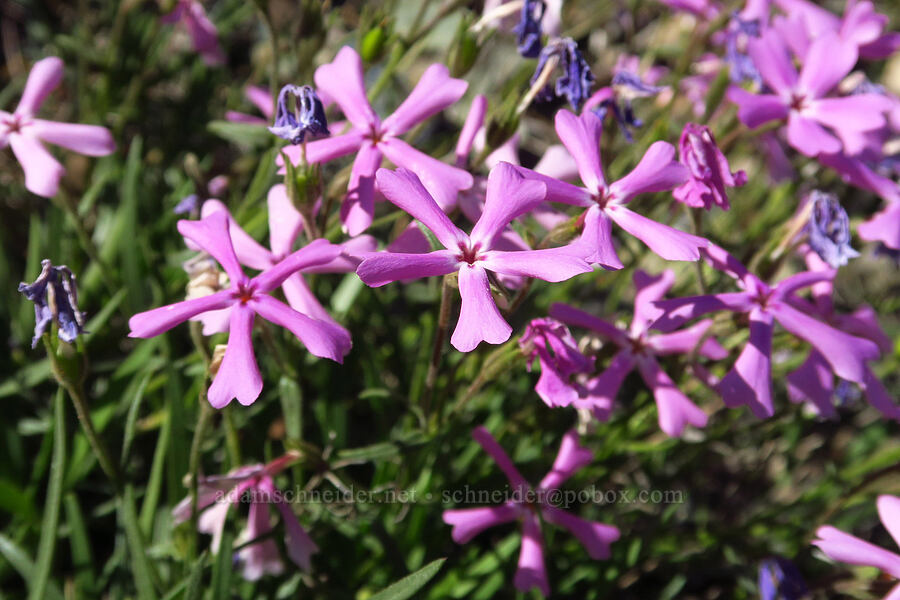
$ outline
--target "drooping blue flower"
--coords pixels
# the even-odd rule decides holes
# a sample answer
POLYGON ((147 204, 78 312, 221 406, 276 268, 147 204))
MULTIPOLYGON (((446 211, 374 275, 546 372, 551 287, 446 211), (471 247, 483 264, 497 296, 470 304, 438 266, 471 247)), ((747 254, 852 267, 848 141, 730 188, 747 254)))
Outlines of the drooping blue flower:
POLYGON ((730 77, 733 82, 738 83, 745 81, 751 81, 762 86, 762 78, 755 64, 746 51, 746 39, 750 37, 760 38, 760 24, 758 19, 748 20, 742 19, 738 12, 732 13, 732 19, 726 32, 725 51, 725 61, 730 67, 730 77))
POLYGON ((41 264, 43 269, 33 284, 20 283, 17 289, 35 304, 35 326, 32 347, 36 347, 40 338, 55 320, 58 326, 58 337, 65 342, 73 342, 79 334, 84 334, 84 315, 78 310, 76 280, 75 276, 69 268, 63 265, 53 266, 50 260, 44 259, 41 264))
POLYGON ((173 213, 177 215, 189 213, 196 211, 199 207, 199 197, 195 194, 190 194, 182 199, 173 209, 173 213))
POLYGON ((542 46, 541 41, 541 22, 545 12, 546 6, 543 0, 524 0, 522 7, 520 20, 513 30, 517 37, 517 44, 520 55, 527 58, 537 58, 540 54, 542 46))
POLYGON ((850 246, 850 237, 849 219, 847 214, 834 195, 818 191, 813 191, 808 201, 813 203, 807 230, 810 247, 827 263, 834 269, 847 264, 850 258, 858 257, 859 253, 850 246))
POLYGON ((643 126, 643 121, 636 116, 632 102, 635 98, 644 98, 654 96, 665 90, 667 86, 654 86, 643 81, 637 74, 624 70, 615 71, 612 81, 608 97, 602 100, 592 111, 602 119, 611 111, 627 142, 631 144, 634 140, 631 130, 643 126))
POLYGON ((270 132, 294 145, 302 144, 308 135, 312 137, 320 137, 329 135, 323 104, 312 87, 288 84, 281 89, 278 98, 274 125, 268 128, 270 132))
POLYGON ((588 65, 579 50, 575 41, 570 38, 560 38, 545 46, 538 57, 538 64, 535 72, 531 79, 532 86, 539 79, 547 63, 554 56, 560 61, 558 67, 564 72, 558 77, 554 86, 546 85, 536 97, 541 101, 551 101, 558 97, 566 97, 575 112, 579 112, 590 94, 591 87, 595 79, 588 65))
POLYGON ((808 593, 807 588, 797 567, 789 560, 779 557, 773 557, 762 560, 759 570, 759 590, 761 600, 799 600, 808 593))

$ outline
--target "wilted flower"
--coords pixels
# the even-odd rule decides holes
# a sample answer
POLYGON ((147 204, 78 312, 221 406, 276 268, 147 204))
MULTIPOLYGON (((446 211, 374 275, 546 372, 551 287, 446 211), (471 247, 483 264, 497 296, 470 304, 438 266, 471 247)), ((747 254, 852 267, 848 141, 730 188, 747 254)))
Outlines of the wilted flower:
POLYGON ((76 277, 67 266, 53 266, 50 260, 45 259, 41 261, 42 268, 41 273, 32 284, 20 283, 17 289, 35 304, 35 324, 32 348, 36 347, 41 336, 46 333, 54 321, 58 327, 58 338, 69 343, 73 342, 79 334, 84 334, 84 315, 78 310, 76 277))
POLYGON ((452 537, 458 544, 466 543, 486 529, 510 521, 521 520, 523 529, 520 556, 514 583, 518 590, 525 592, 536 586, 544 596, 551 594, 544 561, 543 544, 540 526, 541 520, 563 527, 576 537, 594 560, 610 558, 610 543, 620 538, 619 530, 614 526, 584 520, 553 505, 552 493, 578 470, 592 462, 593 452, 579 444, 577 433, 572 429, 565 434, 551 470, 541 481, 536 488, 532 488, 519 472, 503 449, 484 427, 478 427, 471 434, 504 472, 513 488, 513 497, 503 505, 443 511, 443 521, 453 526, 452 537))
POLYGON ((759 569, 759 584, 760 600, 800 600, 807 594, 808 590, 798 569, 791 561, 780 557, 772 557, 761 561, 759 569))
POLYGON ((585 356, 579 351, 577 344, 571 333, 563 323, 551 318, 533 319, 527 326, 524 333, 519 340, 519 345, 528 358, 530 367, 536 357, 540 363, 541 375, 534 389, 548 406, 567 406, 578 401, 579 395, 577 388, 570 383, 570 376, 579 373, 587 373, 593 370, 593 359, 585 356))
POLYGON ((590 95, 592 85, 595 79, 587 63, 579 50, 576 42, 570 38, 560 38, 551 42, 541 50, 535 72, 531 79, 532 86, 540 79, 548 62, 551 58, 558 61, 558 67, 562 72, 553 85, 548 83, 539 93, 537 98, 544 101, 551 101, 558 97, 565 96, 574 111, 579 112, 590 95))
POLYGON ((812 203, 809 221, 807 228, 810 247, 833 269, 846 265, 849 259, 858 257, 859 253, 850 246, 850 232, 848 215, 838 201, 836 196, 816 190, 812 192, 807 201, 812 203))
POLYGON ((731 21, 725 35, 725 61, 730 67, 730 77, 733 82, 739 83, 745 81, 749 81, 762 85, 762 79, 760 73, 753 60, 747 53, 747 43, 750 38, 760 38, 760 20, 756 19, 743 19, 740 13, 734 12, 731 21))
POLYGON ((520 55, 527 58, 537 58, 541 51, 541 21, 546 10, 546 6, 543 0, 523 0, 520 20, 513 30, 517 37, 517 44, 520 55))
POLYGON ((680 162, 688 168, 690 180, 673 190, 673 197, 689 206, 709 210, 715 205, 726 211, 730 208, 725 188, 743 186, 747 181, 746 173, 742 170, 732 174, 727 159, 718 147, 712 134, 708 127, 687 122, 679 141, 680 162))
POLYGON ((302 144, 308 137, 320 137, 329 135, 323 104, 312 87, 288 84, 283 87, 279 94, 276 109, 274 125, 268 128, 270 132, 294 145, 302 144))

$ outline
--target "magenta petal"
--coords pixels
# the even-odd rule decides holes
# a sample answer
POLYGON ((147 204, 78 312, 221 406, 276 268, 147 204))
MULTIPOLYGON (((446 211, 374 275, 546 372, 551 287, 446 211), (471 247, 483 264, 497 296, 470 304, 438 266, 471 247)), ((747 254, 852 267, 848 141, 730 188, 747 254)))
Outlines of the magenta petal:
POLYGON ((395 165, 407 168, 417 175, 428 192, 443 209, 455 205, 458 193, 472 187, 474 180, 471 174, 464 170, 447 164, 417 150, 399 138, 389 138, 380 143, 379 147, 384 153, 395 165))
POLYGON ((655 359, 648 358, 636 361, 639 371, 646 384, 652 389, 656 401, 660 428, 668 435, 672 437, 680 437, 686 425, 690 424, 702 429, 706 424, 708 417, 705 412, 680 391, 671 379, 659 366, 655 359))
POLYGON ((321 238, 312 241, 304 247, 292 253, 268 269, 261 273, 251 281, 255 291, 264 294, 269 292, 280 286, 292 274, 313 266, 325 264, 341 255, 341 247, 333 244, 321 238))
POLYGON ((606 189, 606 184, 603 172, 599 147, 602 130, 602 120, 591 111, 585 111, 579 118, 568 110, 562 109, 556 113, 555 124, 557 134, 576 162, 579 174, 584 184, 591 192, 596 193, 606 189))
POLYGON ((578 176, 578 172, 577 165, 572 156, 566 148, 559 144, 555 144, 548 147, 534 168, 535 172, 543 174, 550 177, 562 180, 571 180, 578 176))
POLYGON ((596 206, 591 192, 586 189, 549 176, 533 170, 522 167, 516 167, 517 172, 527 178, 543 182, 547 187, 546 201, 551 202, 558 202, 572 205, 585 207, 596 206))
POLYGON ((873 342, 844 333, 782 302, 776 302, 769 308, 782 326, 796 336, 807 341, 822 354, 839 377, 859 383, 864 382, 866 367, 865 362, 879 357, 879 349, 873 342))
POLYGON ((659 301, 655 304, 666 313, 653 324, 651 328, 666 332, 672 331, 689 321, 708 313, 723 310, 728 310, 734 312, 748 312, 754 305, 746 292, 732 292, 712 295, 679 298, 659 301))
POLYGON ((270 246, 272 255, 279 257, 287 256, 291 252, 294 242, 303 228, 303 218, 288 197, 286 188, 284 184, 276 184, 269 190, 267 198, 270 246))
POLYGON ((21 116, 31 116, 36 114, 46 97, 59 85, 63 77, 64 64, 60 58, 50 56, 35 63, 30 72, 19 103, 14 113, 21 116))
POLYGON ((357 130, 368 130, 379 121, 366 96, 361 59, 354 49, 348 46, 343 46, 332 62, 318 67, 315 72, 314 79, 317 87, 325 91, 338 105, 344 114, 357 130))
POLYGON ((244 95, 266 118, 271 119, 274 115, 274 102, 269 90, 260 86, 248 85, 244 90, 244 95))
POLYGON ((803 60, 803 67, 798 80, 799 88, 811 94, 817 98, 823 97, 843 79, 852 69, 856 62, 858 57, 856 44, 843 40, 835 33, 827 33, 815 39, 809 48, 803 60))
POLYGON ((255 314, 251 308, 241 304, 235 304, 232 310, 229 328, 229 338, 223 360, 208 390, 207 397, 213 408, 222 408, 235 398, 243 405, 252 404, 259 396, 263 388, 263 384, 252 346, 252 331, 255 314))
POLYGON ((621 350, 614 357, 606 369, 598 376, 592 379, 587 387, 587 392, 593 405, 603 409, 600 411, 607 415, 615 403, 615 398, 625 379, 635 366, 634 357, 627 351, 621 350))
POLYGON ((414 279, 424 277, 444 275, 454 272, 458 267, 458 260, 453 252, 446 249, 425 254, 410 254, 387 252, 366 254, 356 271, 361 280, 371 287, 378 287, 394 281, 414 279))
POLYGON ((453 224, 449 218, 441 209, 422 184, 417 175, 408 169, 402 168, 392 171, 382 168, 376 172, 376 184, 379 190, 387 199, 425 225, 447 249, 456 250, 468 242, 467 236, 457 227, 453 224))
MULTIPOLYGON (((334 136, 312 141, 306 144, 306 159, 308 163, 314 164, 324 163, 349 154, 358 150, 364 143, 365 133, 361 130, 352 130, 346 134, 334 136)), ((281 152, 287 156, 294 165, 299 164, 303 150, 301 145, 289 145, 282 148, 281 152)), ((276 160, 277 164, 284 164, 280 154, 276 160)))
POLYGON ((890 248, 896 250, 900 250, 900 201, 896 201, 888 203, 884 210, 878 213, 867 221, 858 226, 857 231, 861 239, 868 241, 880 241, 890 248))
POLYGON ((551 471, 543 478, 538 487, 544 490, 558 489, 560 485, 572 476, 575 472, 591 463, 593 459, 593 453, 590 449, 580 445, 578 435, 575 430, 569 430, 564 435, 557 455, 554 461, 551 471))
POLYGON ((738 105, 738 117, 747 127, 755 128, 770 121, 786 119, 789 112, 788 107, 780 96, 768 94, 753 94, 733 85, 729 90, 727 95, 728 99, 738 105))
POLYGON ((815 101, 809 109, 809 114, 821 123, 839 132, 846 130, 853 132, 862 132, 874 130, 884 127, 886 120, 884 115, 891 107, 890 101, 881 96, 870 94, 865 94, 838 98, 826 98, 815 101))
POLYGON ((785 93, 794 88, 798 80, 798 75, 793 65, 790 54, 780 35, 773 30, 769 30, 761 38, 748 40, 748 52, 764 81, 777 93, 785 93))
POLYGON ((539 521, 534 514, 528 513, 523 520, 523 529, 520 554, 517 570, 514 579, 514 585, 520 592, 527 592, 536 586, 546 598, 550 593, 550 589, 543 557, 542 539, 539 521))
POLYGON ((512 485, 514 489, 519 489, 524 490, 529 487, 526 481, 518 471, 505 451, 485 427, 479 426, 472 430, 472 436, 492 458, 505 474, 512 485))
POLYGON ((512 502, 497 506, 450 510, 444 511, 442 518, 444 522, 452 526, 452 537, 455 542, 463 544, 468 542, 485 529, 507 522, 515 521, 520 514, 517 508, 512 502))
POLYGON ((840 152, 842 147, 841 142, 815 121, 796 112, 792 111, 788 119, 787 135, 789 143, 800 152, 810 157, 814 157, 820 154, 831 154, 840 152))
POLYGON ((328 313, 309 288, 302 274, 298 272, 287 278, 282 284, 282 289, 289 306, 296 311, 321 321, 325 321, 335 325, 339 325, 328 313))
MULTIPOLYGON (((228 512, 231 502, 222 501, 214 504, 202 512, 198 516, 197 527, 198 531, 212 536, 210 547, 211 551, 217 554, 221 544, 221 540, 225 525, 226 525, 228 512)), ((191 501, 190 496, 185 499, 189 505, 191 501)))
MULTIPOLYGON (((211 199, 204 202, 201 209, 201 217, 205 218, 214 213, 220 212, 225 215, 228 221, 228 229, 235 255, 240 263, 254 269, 263 270, 269 268, 272 264, 273 258, 272 253, 261 245, 242 229, 233 218, 224 203, 215 199, 211 199)), ((193 250, 203 249, 189 238, 185 238, 186 245, 193 250)))
POLYGON ((341 219, 348 235, 355 236, 363 232, 371 223, 374 214, 375 178, 375 173, 382 161, 382 154, 376 146, 367 142, 361 146, 353 164, 347 194, 341 206, 341 219))
POLYGON ((799 368, 788 374, 786 378, 789 398, 794 402, 811 401, 821 416, 828 418, 834 418, 837 414, 832 400, 834 391, 833 382, 834 378, 830 366, 818 352, 813 350, 799 368))
POLYGON ((479 93, 473 100, 466 118, 460 133, 455 152, 457 166, 462 167, 466 165, 470 153, 477 133, 483 126, 488 104, 487 98, 483 95, 479 93))
POLYGON ((626 334, 614 325, 593 315, 563 303, 555 303, 550 306, 549 315, 552 317, 568 325, 579 327, 593 331, 621 346, 628 345, 628 339, 626 334))
POLYGON ((375 251, 377 247, 377 242, 372 236, 366 235, 361 235, 338 244, 342 252, 336 258, 326 263, 318 265, 303 268, 303 273, 340 273, 355 272, 362 260, 363 256, 375 251))
POLYGON ((675 148, 667 142, 658 141, 652 144, 636 167, 626 176, 610 185, 610 192, 617 202, 626 203, 636 195, 670 190, 687 181, 689 174, 688 169, 675 160, 675 148))
POLYGON ((409 95, 397 109, 383 121, 383 130, 391 135, 399 136, 405 133, 414 126, 459 100, 465 93, 468 85, 466 81, 450 77, 449 70, 445 65, 434 63, 427 68, 409 95))
POLYGON ((65 123, 34 119, 31 125, 31 131, 45 142, 60 146, 88 156, 104 156, 110 154, 116 149, 116 145, 109 130, 101 126, 65 123))
POLYGON ((610 218, 626 231, 646 244, 650 249, 661 257, 667 260, 695 261, 700 259, 699 250, 707 246, 709 242, 703 238, 686 233, 652 220, 622 206, 613 205, 605 209, 610 218))
POLYGON ((896 421, 900 421, 900 408, 895 403, 895 399, 878 378, 868 367, 862 387, 870 404, 888 418, 896 421))
POLYGON ((43 147, 39 139, 29 133, 12 133, 7 137, 12 150, 25 172, 25 187, 34 194, 45 197, 52 197, 57 193, 59 182, 65 171, 61 164, 43 147))
POLYGON ((580 247, 570 245, 557 248, 509 252, 495 251, 488 251, 483 256, 483 265, 488 270, 506 275, 532 277, 551 282, 558 282, 566 280, 580 274, 592 272, 591 266, 582 258, 584 252, 580 251, 580 247))
POLYGON ((878 315, 870 305, 862 305, 849 315, 842 315, 837 318, 836 325, 839 329, 852 335, 868 339, 874 342, 882 353, 887 354, 893 350, 893 340, 885 334, 878 322, 878 315))
POLYGON ((459 288, 461 299, 460 315, 455 329, 451 337, 451 345, 461 352, 470 352, 482 341, 492 344, 502 343, 509 339, 512 329, 501 315, 491 295, 487 274, 480 264, 462 266, 459 271, 459 288))
POLYGON ((780 281, 775 287, 774 297, 784 299, 799 290, 823 282, 831 282, 836 275, 836 271, 826 266, 824 270, 818 271, 806 271, 792 275, 780 281))
POLYGON ((608 559, 610 555, 610 545, 620 538, 620 532, 616 527, 596 522, 585 520, 553 506, 545 505, 541 510, 546 521, 565 528, 576 537, 592 559, 597 560, 608 559))
POLYGON ((720 360, 728 356, 728 352, 712 338, 705 340, 702 346, 698 346, 706 333, 713 323, 712 319, 705 319, 688 328, 671 333, 648 337, 648 345, 653 349, 655 354, 662 356, 674 354, 689 354, 695 351, 702 355, 715 360, 720 360))
POLYGON ((673 285, 675 280, 675 273, 671 269, 667 269, 658 275, 653 276, 638 268, 633 275, 633 281, 636 291, 634 305, 634 317, 631 324, 630 331, 633 336, 645 332, 662 314, 662 310, 653 303, 662 299, 673 285))
POLYGON ((772 400, 771 359, 773 328, 773 316, 755 307, 750 313, 750 338, 732 368, 719 384, 718 389, 726 405, 733 408, 742 405, 747 405, 757 417, 762 418, 774 415, 774 408, 772 400))
POLYGON ((896 578, 900 578, 900 556, 830 526, 822 526, 816 532, 818 539, 811 542, 833 560, 856 565, 874 566, 896 578))
POLYGON ((268 121, 260 117, 239 112, 237 111, 229 110, 225 112, 225 120, 236 123, 241 123, 264 126, 268 125, 268 121))
POLYGON ((584 228, 580 241, 587 249, 593 251, 585 257, 589 263, 601 265, 605 270, 616 270, 624 267, 616 252, 612 239, 612 222, 607 213, 595 204, 585 211, 584 228))
POLYGON ((296 517, 289 504, 282 500, 275 503, 282 517, 285 529, 285 545, 288 556, 294 563, 306 572, 311 571, 311 555, 319 550, 317 546, 309 536, 296 517))
POLYGON ((889 495, 879 495, 876 504, 880 519, 882 523, 888 531, 896 544, 900 545, 900 498, 889 495))
POLYGON ((203 58, 208 65, 218 65, 225 63, 225 56, 218 43, 217 36, 217 31, 214 25, 207 16, 202 4, 198 1, 189 2, 187 10, 183 13, 182 20, 190 35, 195 49, 203 58))
POLYGON ((214 294, 181 302, 136 314, 129 319, 129 337, 142 338, 154 337, 199 314, 225 308, 234 303, 231 290, 224 290, 214 294))
MULTIPOLYGON (((266 574, 280 574, 283 570, 283 566, 277 546, 272 538, 266 538, 259 542, 246 546, 237 553, 237 558, 240 562, 241 576, 249 581, 256 581, 266 574)), ((264 536, 272 530, 267 500, 256 500, 250 505, 247 526, 238 543, 245 542, 264 536)))
POLYGON ((230 305, 228 308, 206 312, 190 318, 191 321, 196 321, 202 323, 202 334, 205 336, 210 336, 216 333, 227 333, 230 320, 231 309, 230 305))
POLYGON ((472 229, 470 237, 473 245, 479 245, 483 251, 491 248, 495 239, 512 220, 534 208, 543 201, 546 195, 546 187, 542 182, 525 178, 517 172, 515 166, 502 162, 492 169, 488 177, 485 205, 481 217, 472 229))
POLYGON ((330 322, 316 320, 300 313, 279 301, 265 295, 255 296, 251 303, 252 309, 265 319, 275 324, 290 330, 313 355, 323 358, 327 358, 339 363, 343 363, 343 358, 351 348, 351 341, 349 333, 342 328, 330 322))
POLYGON ((226 211, 214 211, 200 221, 180 220, 177 224, 178 231, 185 237, 189 238, 200 248, 212 256, 223 268, 229 276, 232 286, 236 286, 247 281, 247 277, 242 270, 231 241, 229 215, 226 211))

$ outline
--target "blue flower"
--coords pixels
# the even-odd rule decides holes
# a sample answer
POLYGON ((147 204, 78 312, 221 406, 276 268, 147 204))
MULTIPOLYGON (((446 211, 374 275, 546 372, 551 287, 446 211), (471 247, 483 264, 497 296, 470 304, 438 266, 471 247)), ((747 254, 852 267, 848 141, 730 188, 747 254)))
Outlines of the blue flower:
POLYGON ((632 104, 633 99, 654 96, 665 90, 666 86, 654 86, 644 82, 639 76, 629 71, 621 70, 615 73, 612 80, 610 97, 603 100, 592 111, 603 120, 610 110, 628 144, 634 142, 631 129, 642 127, 644 122, 636 116, 632 104))
POLYGON ((20 283, 17 289, 35 304, 35 328, 31 347, 35 348, 41 336, 47 332, 54 320, 58 326, 58 337, 65 342, 73 342, 78 335, 84 333, 84 315, 78 310, 76 280, 75 276, 67 266, 54 266, 46 258, 42 263, 42 271, 33 284, 20 283))
POLYGON ((797 567, 789 560, 779 557, 772 557, 762 561, 759 570, 759 590, 761 600, 800 600, 807 592, 807 588, 797 567))
POLYGON ((759 20, 743 20, 736 11, 733 15, 727 31, 725 45, 725 61, 730 67, 730 77, 733 82, 751 81, 761 86, 762 78, 755 64, 745 51, 741 49, 741 42, 750 37, 760 38, 760 25, 759 20))
POLYGON ((524 0, 519 23, 514 27, 513 31, 517 36, 517 44, 520 55, 527 58, 537 58, 540 54, 542 46, 541 41, 541 21, 546 10, 546 6, 543 0, 524 0))
POLYGON ((818 191, 813 191, 808 201, 813 203, 809 222, 807 226, 810 247, 827 263, 834 269, 847 264, 850 258, 858 257, 859 253, 850 246, 850 238, 849 219, 847 214, 833 194, 829 194, 818 191))
POLYGON ((311 86, 299 86, 288 84, 281 89, 278 98, 274 125, 268 128, 270 132, 294 145, 302 144, 308 135, 316 137, 329 135, 324 109, 321 101, 311 86))
POLYGON ((541 101, 551 101, 558 97, 566 97, 575 112, 579 112, 590 94, 591 87, 595 79, 590 69, 579 50, 575 41, 570 38, 560 38, 547 45, 540 53, 536 70, 531 79, 532 86, 539 79, 547 63, 553 56, 559 60, 559 66, 564 73, 556 80, 555 86, 546 85, 537 97, 541 101))

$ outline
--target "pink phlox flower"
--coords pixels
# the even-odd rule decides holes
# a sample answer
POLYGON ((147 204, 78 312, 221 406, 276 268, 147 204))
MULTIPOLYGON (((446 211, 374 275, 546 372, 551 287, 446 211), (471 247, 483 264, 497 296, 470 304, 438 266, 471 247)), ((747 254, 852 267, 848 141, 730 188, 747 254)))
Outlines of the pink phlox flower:
MULTIPOLYGON (((446 164, 415 149, 399 137, 416 125, 459 100, 467 89, 467 82, 450 77, 448 67, 436 63, 427 68, 411 93, 392 115, 382 121, 372 108, 366 96, 361 59, 354 49, 345 46, 338 53, 333 62, 319 67, 314 76, 318 91, 323 90, 339 106, 352 127, 347 133, 305 144, 306 160, 310 163, 323 163, 356 151, 347 194, 341 208, 341 218, 347 232, 352 236, 358 235, 370 225, 374 212, 375 188, 375 173, 385 156, 396 165, 414 171, 441 206, 453 206, 458 192, 472 186, 473 176, 465 170, 446 164)), ((283 150, 290 160, 297 164, 303 151, 302 147, 292 146, 283 150)))
POLYGON ((379 191, 390 201, 414 217, 432 232, 444 249, 421 254, 379 252, 365 255, 356 273, 367 285, 375 287, 399 280, 458 273, 458 285, 462 302, 458 321, 450 342, 459 351, 470 352, 482 341, 494 344, 505 342, 513 330, 501 315, 492 297, 489 273, 537 278, 556 283, 592 270, 582 257, 586 250, 579 244, 537 250, 505 251, 498 248, 498 238, 510 222, 544 200, 547 186, 540 182, 526 179, 517 173, 512 165, 501 163, 489 173, 484 211, 468 235, 452 223, 413 172, 402 168, 395 172, 380 168, 376 175, 379 191))
POLYGON ((209 65, 221 65, 225 63, 225 56, 218 42, 216 26, 209 19, 201 2, 197 0, 178 0, 173 11, 162 17, 162 22, 168 24, 182 23, 191 38, 195 51, 201 55, 205 63, 209 65))
MULTIPOLYGON (((890 353, 894 345, 878 324, 876 311, 868 305, 862 305, 850 314, 843 314, 836 311, 832 300, 834 271, 809 246, 803 245, 801 250, 810 271, 827 273, 829 278, 810 287, 812 301, 796 296, 790 296, 787 300, 793 306, 808 315, 814 315, 838 330, 857 337, 869 340, 875 343, 880 353, 890 353)), ((832 418, 837 415, 834 404, 835 390, 833 370, 820 352, 812 348, 802 366, 786 376, 789 398, 794 402, 810 401, 822 417, 832 418)), ((891 395, 868 365, 863 380, 860 384, 870 403, 887 417, 896 420, 900 420, 900 407, 895 405, 891 395)))
POLYGON ((507 454, 485 427, 477 427, 473 432, 473 437, 492 458, 505 474, 513 488, 512 498, 502 505, 443 511, 443 521, 452 526, 452 539, 460 544, 465 544, 486 529, 503 523, 521 520, 523 533, 518 567, 514 580, 517 589, 526 592, 536 586, 544 596, 551 594, 544 561, 541 520, 564 528, 577 538, 593 560, 609 559, 611 543, 619 539, 621 532, 614 526, 582 519, 554 505, 552 498, 561 485, 577 471, 594 460, 592 452, 579 444, 577 433, 572 429, 565 434, 551 471, 541 481, 536 488, 532 488, 516 468, 507 454))
POLYGON ((249 405, 260 396, 263 385, 252 346, 252 329, 256 315, 291 331, 311 353, 340 363, 351 347, 350 338, 346 331, 330 322, 319 320, 301 313, 270 296, 270 292, 283 284, 292 274, 312 266, 325 264, 339 258, 342 248, 319 239, 292 253, 251 279, 242 270, 231 240, 228 215, 222 211, 216 211, 199 221, 182 220, 177 223, 179 232, 216 260, 224 268, 229 280, 229 287, 210 295, 192 299, 137 314, 129 319, 130 337, 145 338, 154 337, 191 318, 207 312, 230 308, 228 344, 221 365, 208 390, 207 397, 213 407, 221 408, 235 398, 242 404, 249 405))
MULTIPOLYGON (((201 511, 198 517, 198 530, 212 536, 211 549, 214 554, 218 554, 230 506, 246 502, 250 504, 248 522, 237 538, 236 545, 251 541, 267 535, 272 529, 268 506, 273 504, 281 515, 285 530, 284 542, 288 558, 306 572, 311 571, 311 555, 319 550, 298 520, 283 492, 274 486, 273 477, 295 458, 288 454, 266 465, 258 464, 236 468, 224 476, 202 477, 198 479, 197 510, 201 511)), ((244 547, 235 555, 242 575, 246 580, 255 581, 267 574, 275 575, 283 573, 284 568, 280 553, 273 539, 270 537, 244 547)), ((192 497, 188 496, 175 506, 172 513, 176 525, 187 521, 191 516, 192 497)))
POLYGON ((730 207, 725 187, 741 187, 747 183, 747 175, 743 170, 732 173, 727 159, 717 145, 711 131, 708 127, 687 122, 679 141, 679 154, 681 162, 687 167, 690 174, 689 180, 673 190, 673 197, 689 206, 709 210, 715 205, 727 211, 730 207))
POLYGON ((672 145, 662 141, 653 143, 633 171, 618 181, 607 184, 603 171, 599 147, 602 125, 600 118, 587 110, 579 117, 566 110, 560 110, 556 116, 556 130, 560 139, 575 159, 584 187, 576 186, 525 168, 518 169, 525 176, 545 183, 547 187, 547 200, 585 207, 582 242, 592 251, 586 260, 609 269, 619 269, 623 267, 612 243, 612 222, 639 239, 658 255, 668 260, 696 261, 700 258, 699 250, 708 244, 707 240, 678 230, 645 217, 627 208, 628 202, 637 195, 670 190, 685 182, 688 176, 688 170, 675 160, 675 150, 672 145))
POLYGON ((30 72, 18 106, 13 113, 0 111, 0 148, 10 146, 25 173, 25 187, 34 194, 45 197, 52 197, 58 192, 59 182, 65 171, 63 167, 42 144, 47 143, 57 145, 88 156, 105 156, 115 151, 116 145, 109 130, 101 126, 55 122, 35 117, 45 99, 62 81, 64 64, 58 57, 47 57, 35 63, 30 72))
POLYGON ((244 123, 265 126, 270 125, 274 117, 274 102, 269 90, 260 86, 249 85, 244 88, 244 94, 247 100, 257 108, 264 115, 262 117, 230 110, 225 113, 226 120, 238 123, 244 123))
POLYGON ((712 245, 702 251, 707 261, 715 268, 734 278, 742 291, 664 300, 654 303, 664 313, 651 327, 665 331, 670 331, 688 321, 711 312, 723 310, 749 315, 749 339, 732 368, 719 384, 718 390, 726 405, 733 408, 745 404, 760 418, 773 416, 771 362, 773 333, 775 320, 796 337, 806 341, 820 353, 839 377, 858 383, 865 383, 867 370, 866 362, 879 357, 878 347, 871 341, 845 333, 794 307, 789 300, 797 291, 833 277, 831 271, 806 271, 787 277, 772 287, 751 273, 736 259, 720 247, 712 245))
POLYGON ((697 355, 716 360, 724 359, 728 353, 715 339, 705 336, 713 323, 711 319, 705 319, 685 329, 661 334, 651 332, 650 327, 662 313, 654 304, 663 298, 675 281, 674 271, 668 270, 654 277, 638 269, 633 276, 636 290, 634 317, 630 326, 625 329, 565 304, 553 304, 549 315, 569 325, 587 329, 620 348, 609 365, 591 384, 591 400, 606 416, 610 412, 619 389, 627 375, 636 368, 645 382, 652 391, 657 405, 660 428, 668 435, 677 438, 688 424, 704 428, 708 418, 705 412, 691 401, 662 369, 656 357, 680 354, 697 355))
MULTIPOLYGON (((265 270, 274 266, 290 254, 303 228, 303 218, 288 198, 285 186, 279 183, 270 189, 267 197, 270 238, 270 248, 265 248, 244 231, 235 221, 225 205, 217 199, 206 200, 202 208, 201 217, 204 218, 216 212, 223 212, 228 218, 231 241, 240 264, 258 270, 265 270)), ((345 273, 355 271, 361 260, 360 255, 376 250, 377 243, 370 235, 362 235, 338 245, 342 251, 335 259, 323 264, 310 264, 291 275, 280 285, 289 306, 300 313, 331 324, 341 329, 349 340, 350 334, 335 321, 314 295, 303 277, 303 273, 345 273)), ((194 318, 204 324, 203 335, 228 331, 231 311, 230 307, 222 310, 205 313, 194 318)), ((186 237, 186 244, 194 250, 200 249, 186 237)))
POLYGON ((594 359, 582 354, 575 339, 564 324, 552 318, 541 318, 530 321, 519 341, 519 345, 529 358, 528 368, 530 371, 535 358, 539 362, 541 374, 534 390, 549 407, 568 406, 579 400, 579 391, 576 383, 571 380, 573 375, 591 373, 594 369, 594 359))
MULTIPOLYGON (((817 529, 816 534, 817 538, 812 543, 833 560, 861 566, 873 566, 896 579, 900 579, 900 555, 881 548, 831 526, 822 526, 817 529)), ((896 544, 900 545, 900 498, 888 495, 879 495, 876 503, 880 520, 896 544)), ((896 585, 883 600, 900 600, 900 585, 896 585)))
POLYGON ((770 28, 759 38, 751 39, 748 44, 749 53, 769 90, 764 93, 754 94, 734 85, 728 91, 728 98, 738 105, 738 118, 751 129, 774 120, 786 120, 787 141, 801 153, 813 157, 823 154, 835 154, 844 151, 853 153, 861 132, 876 130, 885 126, 885 115, 892 107, 890 101, 882 95, 869 93, 842 97, 827 97, 837 84, 852 70, 857 61, 857 47, 834 33, 825 34, 813 41, 803 57, 803 66, 798 75, 782 35, 770 28))

